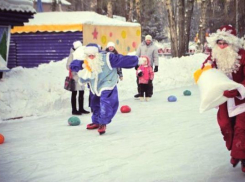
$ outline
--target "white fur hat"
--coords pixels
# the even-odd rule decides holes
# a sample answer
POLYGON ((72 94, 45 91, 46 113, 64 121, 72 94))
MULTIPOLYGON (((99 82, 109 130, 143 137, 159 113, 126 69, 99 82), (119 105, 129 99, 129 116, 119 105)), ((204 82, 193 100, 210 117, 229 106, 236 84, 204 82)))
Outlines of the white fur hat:
POLYGON ((98 47, 94 46, 87 46, 86 48, 85 46, 84 53, 87 55, 96 55, 99 51, 98 47))
POLYGON ((152 36, 150 35, 146 35, 145 37, 145 41, 148 40, 152 41, 152 36))
POLYGON ((108 42, 107 47, 107 48, 110 47, 114 47, 115 49, 115 43, 112 42, 108 42))

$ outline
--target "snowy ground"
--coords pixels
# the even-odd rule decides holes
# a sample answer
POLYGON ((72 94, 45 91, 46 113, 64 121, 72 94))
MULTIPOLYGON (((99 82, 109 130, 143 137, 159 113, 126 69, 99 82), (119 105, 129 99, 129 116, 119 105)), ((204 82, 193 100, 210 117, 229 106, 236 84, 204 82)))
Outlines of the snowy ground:
POLYGON ((42 92, 43 97, 38 99, 31 95, 26 110, 33 116, 17 120, 5 120, 4 116, 8 113, 11 118, 18 112, 1 110, 0 131, 5 137, 5 143, 0 146, 0 182, 57 182, 91 182, 95 181, 104 182, 240 182, 244 181, 245 175, 241 172, 240 165, 234 168, 229 164, 230 155, 226 149, 216 121, 216 108, 199 115, 199 107, 200 101, 198 87, 193 84, 192 75, 193 71, 198 68, 206 55, 195 55, 188 58, 161 60, 159 70, 154 81, 154 94, 151 102, 142 102, 133 99, 136 89, 134 69, 124 71, 124 80, 118 86, 120 97, 120 106, 129 105, 132 109, 131 113, 123 114, 119 111, 109 126, 105 135, 100 136, 97 131, 86 131, 86 124, 91 123, 90 114, 80 116, 81 126, 68 126, 67 120, 71 115, 69 99, 70 94, 57 87, 53 86, 53 82, 63 84, 65 73, 55 77, 49 70, 60 70, 64 63, 53 63, 41 66, 44 74, 40 75, 40 68, 24 70, 18 72, 9 73, 1 83, 0 94, 1 107, 8 103, 5 97, 15 99, 16 105, 21 105, 25 100, 22 95, 15 92, 22 91, 26 93, 35 93, 38 98, 42 92), (25 82, 21 78, 27 78, 31 73, 33 82, 24 90, 17 81, 25 82), (46 78, 48 72, 49 81, 42 91, 42 77, 46 78), (172 103, 167 101, 168 95, 175 95, 178 100, 172 103), (14 88, 9 86, 7 82, 15 83, 18 87, 14 93, 14 88), (183 95, 183 90, 191 90, 192 96, 183 95), (57 100, 64 105, 58 107, 57 100), (51 100, 43 100, 46 96, 51 100), (37 100, 44 104, 36 104, 37 100), (7 97, 6 92, 12 92, 7 97), (50 98, 48 94, 54 94, 50 98), (46 105, 50 107, 45 110, 46 105))

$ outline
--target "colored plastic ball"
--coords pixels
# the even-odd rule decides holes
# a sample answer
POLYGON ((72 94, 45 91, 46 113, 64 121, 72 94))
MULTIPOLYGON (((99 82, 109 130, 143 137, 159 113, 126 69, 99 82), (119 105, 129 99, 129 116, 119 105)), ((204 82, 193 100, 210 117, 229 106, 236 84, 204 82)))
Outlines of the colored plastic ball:
POLYGON ((71 126, 76 126, 80 124, 80 119, 77 117, 73 116, 68 119, 68 124, 71 126))
POLYGON ((184 96, 190 96, 191 95, 191 91, 187 90, 186 90, 183 92, 184 96))
POLYGON ((1 133, 0 135, 0 144, 3 144, 5 139, 3 135, 1 133))
POLYGON ((121 112, 123 113, 127 113, 131 112, 131 108, 129 106, 125 105, 123 105, 120 109, 121 112))
POLYGON ((168 101, 171 102, 176 102, 177 100, 178 99, 174 96, 172 95, 168 97, 168 101))

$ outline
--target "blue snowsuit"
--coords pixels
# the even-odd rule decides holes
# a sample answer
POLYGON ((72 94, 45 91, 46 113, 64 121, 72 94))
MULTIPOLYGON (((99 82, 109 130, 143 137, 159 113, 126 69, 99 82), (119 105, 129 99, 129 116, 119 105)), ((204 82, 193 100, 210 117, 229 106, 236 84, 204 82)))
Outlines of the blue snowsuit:
POLYGON ((83 83, 88 83, 92 92, 91 97, 91 108, 93 111, 92 122, 98 124, 109 124, 116 113, 119 105, 118 96, 117 86, 118 78, 117 69, 118 67, 123 68, 132 68, 138 65, 138 56, 124 56, 119 54, 107 53, 99 53, 103 55, 102 56, 102 61, 105 63, 102 67, 102 71, 96 78, 92 79, 87 79, 85 80, 80 77, 79 82, 83 83))

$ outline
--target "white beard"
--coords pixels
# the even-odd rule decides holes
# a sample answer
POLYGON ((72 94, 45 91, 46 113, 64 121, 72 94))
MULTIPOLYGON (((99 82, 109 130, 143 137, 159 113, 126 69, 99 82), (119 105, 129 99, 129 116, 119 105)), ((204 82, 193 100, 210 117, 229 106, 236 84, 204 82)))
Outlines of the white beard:
POLYGON ((102 72, 102 67, 104 64, 103 60, 102 62, 102 58, 101 54, 96 54, 96 57, 94 59, 90 59, 88 56, 87 60, 89 65, 92 71, 92 73, 97 74, 97 75, 102 72))
POLYGON ((96 54, 96 57, 93 59, 88 58, 90 57, 86 57, 86 59, 88 62, 88 64, 92 71, 91 72, 85 68, 85 66, 83 63, 83 67, 84 69, 78 72, 78 76, 86 80, 87 79, 93 79, 98 76, 98 74, 102 72, 102 67, 104 64, 104 62, 102 60, 102 56, 100 54, 96 54))
POLYGON ((233 49, 232 45, 230 45, 227 47, 223 49, 219 48, 219 46, 217 45, 215 45, 212 51, 212 56, 213 60, 216 60, 217 67, 224 73, 227 75, 230 75, 233 71, 235 74, 238 70, 240 66, 240 63, 238 59, 240 58, 240 57, 237 52, 233 49))

